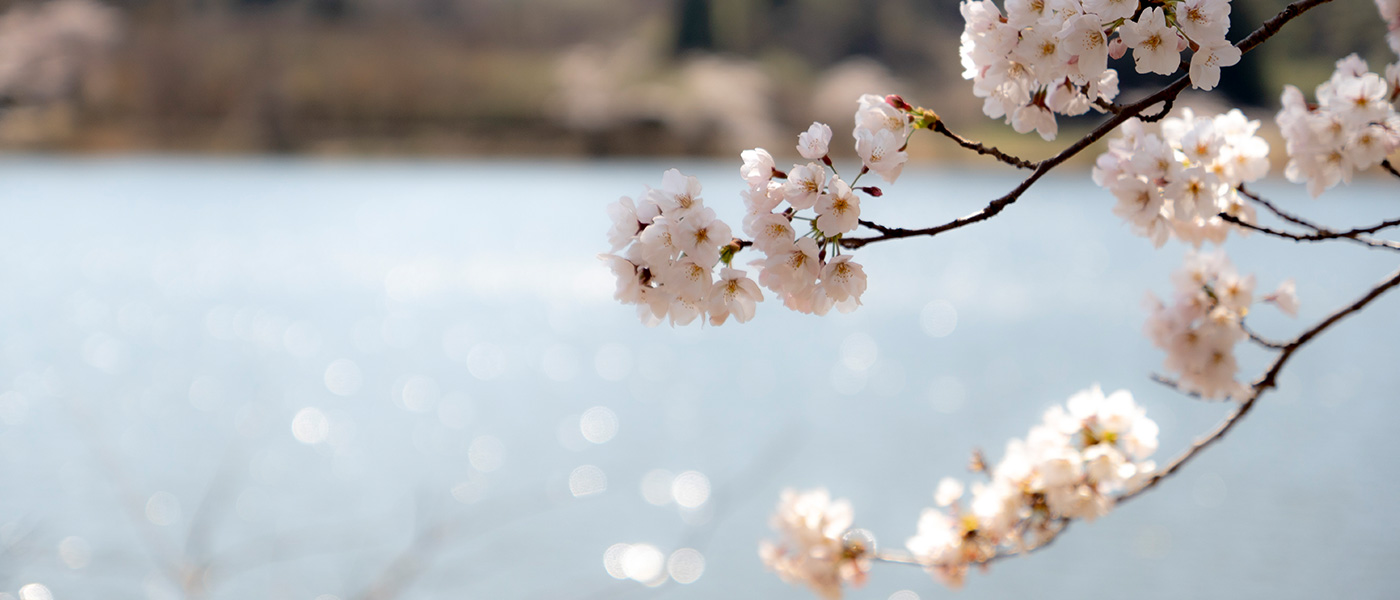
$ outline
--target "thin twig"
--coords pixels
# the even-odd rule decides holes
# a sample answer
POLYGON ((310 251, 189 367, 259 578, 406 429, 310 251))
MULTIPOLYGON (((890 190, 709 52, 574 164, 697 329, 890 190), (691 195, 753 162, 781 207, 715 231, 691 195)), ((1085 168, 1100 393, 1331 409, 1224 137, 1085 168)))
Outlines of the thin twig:
POLYGON ((1323 229, 1313 234, 1298 234, 1249 223, 1242 220, 1235 216, 1222 212, 1218 216, 1223 220, 1249 230, 1275 237, 1292 240, 1298 242, 1321 242, 1335 240, 1342 240, 1349 241, 1370 247, 1396 251, 1400 251, 1400 243, 1386 240, 1379 240, 1358 234, 1347 235, 1323 229))
POLYGON ((995 147, 986 145, 969 140, 951 131, 941 119, 934 122, 931 129, 949 138, 964 148, 975 151, 980 155, 990 155, 1005 163, 1022 169, 1033 170, 1037 168, 1037 163, 1008 154, 995 147))
POLYGON ((1181 386, 1179 382, 1175 380, 1159 374, 1153 373, 1148 377, 1153 381, 1180 393, 1196 399, 1200 399, 1203 397, 1197 392, 1188 390, 1181 386))
MULTIPOLYGON (((1086 149, 1116 129, 1125 122, 1159 103, 1163 104, 1163 111, 1143 120, 1155 120, 1166 114, 1171 102, 1191 84, 1189 74, 1180 77, 1157 92, 1137 102, 1124 106, 1122 110, 1061 152, 1037 164, 1035 170, 1012 191, 992 201, 979 211, 940 225, 918 229, 890 228, 876 236, 844 238, 840 241, 843 247, 855 249, 874 242, 920 236, 932 236, 990 219, 1018 200, 1035 183, 1053 169, 1086 149)), ((1310 9, 1332 0, 1301 0, 1289 5, 1236 45, 1242 54, 1250 51, 1278 32, 1283 25, 1310 9)))
POLYGON ((1387 220, 1371 226, 1359 227, 1343 231, 1334 231, 1296 215, 1284 211, 1268 200, 1250 191, 1242 185, 1236 188, 1241 194, 1258 204, 1264 207, 1281 219, 1309 229, 1321 235, 1318 239, 1333 237, 1337 238, 1358 236, 1375 233, 1393 227, 1400 226, 1400 218, 1387 220))
POLYGON ((1320 228, 1314 224, 1290 213, 1284 211, 1268 200, 1249 190, 1242 184, 1235 188, 1240 194, 1261 205, 1280 218, 1284 220, 1310 229, 1317 232, 1320 228))
POLYGON ((1380 164, 1382 168, 1391 174, 1400 179, 1400 172, 1388 159, 1384 159, 1380 164))
POLYGON ((1281 350, 1286 347, 1286 344, 1269 340, 1259 335, 1247 326, 1244 320, 1240 319, 1239 325, 1243 331, 1247 334, 1250 340, 1263 347, 1277 350, 1281 350))

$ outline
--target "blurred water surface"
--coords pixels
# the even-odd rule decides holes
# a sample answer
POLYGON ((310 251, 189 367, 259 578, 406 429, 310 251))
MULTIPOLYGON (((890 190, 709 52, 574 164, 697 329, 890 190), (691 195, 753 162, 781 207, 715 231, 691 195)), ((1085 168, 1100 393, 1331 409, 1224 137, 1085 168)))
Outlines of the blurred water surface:
MULTIPOLYGON (((1045 408, 1092 384, 1130 389, 1161 426, 1163 461, 1226 413, 1228 407, 1183 398, 1146 380, 1163 358, 1141 334, 1144 293, 1167 294, 1183 248, 1153 249, 1110 214, 1111 198, 1079 173, 1048 178, 991 223, 934 238, 875 245, 856 253, 871 277, 863 309, 820 319, 791 313, 770 299, 748 325, 647 329, 611 297, 611 278, 594 256, 606 249, 604 204, 659 183, 665 163, 512 161, 420 163, 140 158, 91 160, 10 157, 0 167, 0 593, 39 582, 57 598, 645 598, 812 597, 764 572, 755 550, 780 489, 824 485, 855 504, 857 521, 886 545, 902 546, 940 476, 961 475, 973 447, 996 459, 1008 438, 1023 435, 1045 408), (616 544, 648 544, 631 557, 658 573, 658 588, 609 576, 604 557, 616 544), (674 555, 670 580, 658 560, 674 555)), ((1078 598, 1105 589, 1131 597, 1387 598, 1400 583, 1400 477, 1395 339, 1400 301, 1388 297, 1303 350, 1256 412, 1221 445, 1153 493, 1092 524, 1078 526, 1050 550, 973 575, 962 596, 1078 598)), ((1348 245, 1302 246, 1255 237, 1229 245, 1238 268, 1259 274, 1261 292, 1295 276, 1304 309, 1296 321, 1264 308, 1250 318, 1256 329, 1281 339, 1354 297, 1394 268, 1394 256, 1348 245)), ((883 198, 865 202, 865 216, 885 224, 923 226, 970 212, 1015 184, 1005 171, 910 170, 883 198)), ((1281 204, 1339 225, 1364 225, 1396 211, 1394 182, 1375 180, 1310 200, 1301 189, 1277 181, 1260 188, 1281 204)), ((852 598, 943 597, 949 594, 915 568, 882 565, 852 598)), ((707 203, 736 225, 742 212, 736 163, 681 164, 705 183, 707 203)), ((1249 349, 1243 377, 1257 373, 1268 355, 1249 349)))

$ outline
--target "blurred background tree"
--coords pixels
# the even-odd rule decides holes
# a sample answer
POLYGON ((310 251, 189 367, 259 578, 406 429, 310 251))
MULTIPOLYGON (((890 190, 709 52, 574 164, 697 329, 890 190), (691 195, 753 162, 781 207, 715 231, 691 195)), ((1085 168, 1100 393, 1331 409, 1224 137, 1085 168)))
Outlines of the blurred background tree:
MULTIPOLYGON (((815 118, 837 120, 838 98, 865 92, 897 92, 934 107, 983 138, 1037 146, 984 117, 961 77, 957 49, 962 23, 957 3, 893 0, 108 0, 124 27, 117 45, 86 67, 68 102, 38 110, 16 110, 0 123, 0 144, 20 149, 412 154, 732 154, 740 145, 781 144, 769 132, 792 130, 815 118), (580 89, 584 77, 560 72, 579 68, 579 54, 593 57, 587 68, 595 90, 580 89), (736 119, 707 104, 730 93, 744 97, 722 111, 746 113, 736 119), (590 93, 597 102, 581 109, 570 104, 590 93)), ((1373 11, 1329 10, 1282 33, 1279 40, 1228 71, 1221 85, 1232 104, 1271 108, 1284 80, 1310 87, 1330 73, 1332 58, 1355 51, 1376 61, 1387 55, 1373 11)), ((1234 0, 1235 35, 1242 35, 1286 0, 1234 0)), ((1117 63, 1125 88, 1156 86, 1157 77, 1133 74, 1130 61, 1117 63)), ((45 2, 6 0, 0 10, 40 6, 45 2)))

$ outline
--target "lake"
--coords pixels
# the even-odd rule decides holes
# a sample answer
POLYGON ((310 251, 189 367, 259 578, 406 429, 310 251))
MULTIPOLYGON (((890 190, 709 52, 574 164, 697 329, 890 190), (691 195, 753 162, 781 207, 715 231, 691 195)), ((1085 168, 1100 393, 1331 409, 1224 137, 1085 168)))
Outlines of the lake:
MULTIPOLYGON (((6 157, 0 168, 0 589, 2 600, 37 582, 58 598, 652 598, 813 598, 764 571, 756 549, 781 489, 824 486, 855 505, 856 521, 886 546, 901 548, 941 476, 961 476, 974 447, 997 459, 1008 438, 1024 436, 1045 409, 1092 385, 1129 390, 1161 427, 1161 463, 1227 414, 1229 406, 1188 399, 1148 380, 1164 357, 1143 335, 1145 293, 1166 294, 1185 250, 1174 242, 1157 251, 1109 212, 1114 200, 1081 172, 1051 176, 990 222, 938 236, 872 245, 855 253, 871 281, 861 310, 819 318, 792 313, 770 298, 747 325, 647 329, 612 297, 612 278, 595 256, 607 249, 605 204, 655 185, 670 165, 701 177, 708 205, 737 228, 742 212, 737 162, 399 161, 6 157), (649 544, 664 556, 684 547, 680 578, 652 587, 609 576, 604 555, 615 544, 649 544)), ((1400 586, 1400 462, 1396 297, 1386 297, 1302 350, 1261 405, 1230 436, 1160 488, 1093 523, 1075 527, 1046 551, 972 574, 961 596, 1076 598, 1104 589, 1136 597, 1384 598, 1400 586)), ((1356 297, 1395 268, 1396 255, 1342 243, 1306 246, 1255 236, 1227 245, 1238 269, 1257 274, 1261 293, 1294 276, 1303 308, 1295 320, 1264 306, 1249 318, 1255 330, 1282 340, 1356 297)), ((1013 187, 1017 174, 991 167, 910 169, 882 198, 865 201, 864 216, 886 225, 924 226, 969 213, 1013 187)), ((1367 180, 1316 199, 1277 178, 1257 187, 1281 205, 1340 227, 1368 224, 1400 212, 1394 180, 1367 180)), ((944 597, 949 593, 916 568, 878 564, 868 585, 850 598, 944 597)), ((1270 354, 1242 347, 1242 379, 1258 374, 1270 354)))

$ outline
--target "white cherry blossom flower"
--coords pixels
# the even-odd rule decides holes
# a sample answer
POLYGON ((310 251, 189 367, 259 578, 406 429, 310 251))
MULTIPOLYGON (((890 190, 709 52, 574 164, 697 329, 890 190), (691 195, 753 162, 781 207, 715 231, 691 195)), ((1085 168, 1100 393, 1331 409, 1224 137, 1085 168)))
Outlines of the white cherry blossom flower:
POLYGON ((1136 70, 1140 73, 1154 73, 1169 75, 1177 71, 1180 60, 1180 52, 1177 47, 1179 37, 1175 30, 1166 24, 1165 16, 1161 8, 1153 7, 1143 11, 1137 21, 1126 21, 1119 31, 1119 35, 1132 50, 1136 70))
POLYGON ((1086 12, 1096 14, 1105 22, 1111 22, 1120 19, 1131 19, 1136 13, 1139 6, 1139 0, 1084 0, 1083 7, 1086 12))
POLYGON ((823 269, 821 275, 821 284, 827 295, 838 305, 852 301, 858 306, 860 297, 865 292, 867 285, 867 278, 862 266, 854 262, 851 255, 847 254, 832 258, 823 269))
POLYGON ((1241 57, 1241 52, 1232 44, 1223 40, 1208 45, 1202 44, 1196 51, 1191 60, 1189 71, 1193 87, 1204 90, 1212 90, 1220 81, 1220 68, 1237 64, 1241 57))
POLYGON ((830 182, 828 193, 821 196, 815 207, 817 213, 816 226, 827 238, 852 231, 857 227, 860 214, 860 198, 852 191, 851 187, 838 177, 833 176, 830 182))
POLYGON ((632 199, 624 196, 620 198, 618 202, 607 207, 608 214, 613 223, 608 232, 608 237, 612 252, 617 252, 632 242, 644 226, 638 217, 636 207, 632 199))
POLYGON ((787 215, 776 213, 770 213, 759 217, 751 221, 745 221, 750 224, 745 231, 752 237, 754 247, 763 252, 768 254, 792 244, 796 236, 796 234, 787 215))
POLYGON ((1223 43, 1229 30, 1230 0, 1185 0, 1175 5, 1174 12, 1176 24, 1185 35, 1202 46, 1223 43))
POLYGON ((814 239, 804 237, 792 243, 773 248, 767 251, 767 257, 756 263, 760 265, 759 277, 762 285, 782 296, 801 293, 816 286, 821 270, 818 245, 814 239))
POLYGON ((908 116, 890 104, 882 97, 871 94, 861 95, 858 101, 858 109, 855 114, 856 132, 863 130, 874 132, 883 130, 891 132, 896 137, 901 140, 907 137, 912 129, 908 116))
POLYGON ((832 131, 829 126, 815 121, 807 131, 799 135, 797 150, 802 157, 811 160, 820 160, 829 153, 829 145, 832 138, 832 131))
POLYGON ((661 207, 663 215, 673 219, 680 219, 694 211, 703 208, 703 201, 700 195, 702 189, 697 177, 691 176, 686 176, 676 169, 669 169, 663 175, 662 188, 649 191, 648 198, 657 203, 661 207))
POLYGON ((731 314, 739 323, 747 322, 753 318, 756 308, 756 303, 763 300, 761 291, 756 283, 745 275, 745 271, 729 268, 721 269, 720 279, 714 283, 709 295, 707 310, 712 325, 722 325, 731 314))
POLYGON ((673 229, 673 235, 676 239, 681 250, 695 263, 705 267, 712 267, 719 261, 720 247, 730 242, 732 238, 730 227, 717 218, 712 208, 704 207, 687 217, 673 229))
POLYGON ((1096 79, 1107 69, 1108 51, 1108 42, 1102 23, 1102 17, 1091 13, 1086 13, 1067 20, 1058 33, 1058 37, 1066 52, 1076 57, 1075 69, 1083 81, 1096 79))
POLYGON ((1299 302, 1296 293, 1296 285, 1293 279, 1287 279, 1281 283, 1275 291, 1264 298, 1264 301, 1272 303, 1282 312, 1291 317, 1296 317, 1299 309, 1299 302))
POLYGON ((766 189, 776 167, 773 158, 769 152, 760 148, 740 152, 743 163, 740 169, 740 174, 753 189, 766 189))
POLYGON ((843 499, 833 501, 825 488, 801 493, 789 489, 783 491, 776 511, 769 524, 780 535, 777 543, 765 541, 759 548, 764 564, 786 582, 804 584, 826 600, 839 600, 844 584, 861 585, 869 570, 871 548, 848 544, 845 538, 852 525, 853 513, 850 503, 843 499))
POLYGON ((788 173, 788 179, 783 191, 786 200, 794 209, 803 210, 813 207, 825 189, 827 176, 825 167, 818 163, 810 163, 806 165, 795 165, 788 173))
POLYGON ((885 129, 874 131, 867 129, 856 129, 856 152, 862 159, 864 166, 889 183, 895 183, 908 159, 908 155, 902 148, 905 142, 904 137, 897 137, 895 133, 885 129))
POLYGON ((1055 139, 1057 132, 1057 122, 1053 113, 1042 105, 1028 104, 1017 109, 1012 117, 1013 129, 1019 133, 1026 133, 1033 130, 1038 132, 1042 139, 1049 141, 1055 139))

